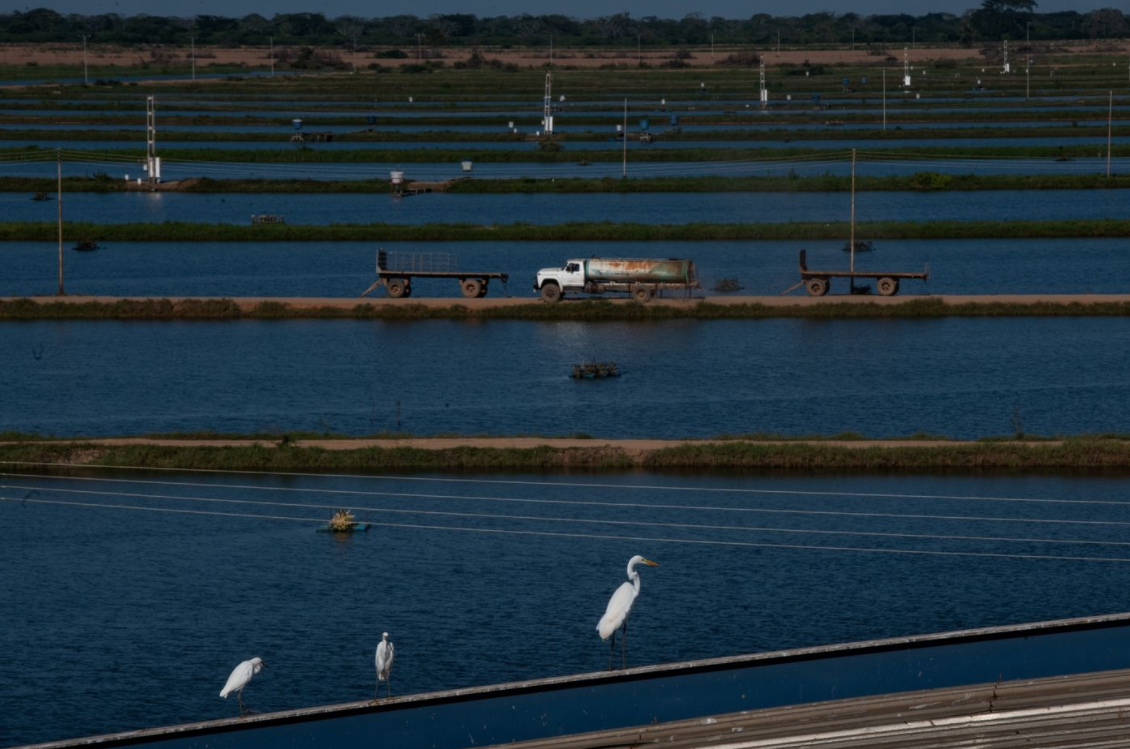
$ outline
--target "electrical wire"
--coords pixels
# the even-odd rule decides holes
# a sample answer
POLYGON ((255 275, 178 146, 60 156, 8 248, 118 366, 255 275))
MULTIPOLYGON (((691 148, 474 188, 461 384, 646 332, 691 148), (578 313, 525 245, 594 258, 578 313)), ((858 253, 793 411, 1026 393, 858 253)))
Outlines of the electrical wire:
MULTIPOLYGON (((350 505, 350 509, 370 512, 475 519, 576 524, 632 526, 721 531, 738 531, 763 533, 800 534, 929 540, 994 542, 1001 543, 1054 544, 1108 546, 1130 546, 1130 542, 1076 539, 1027 538, 946 534, 928 534, 746 526, 678 523, 637 520, 621 520, 458 512, 350 505)), ((305 503, 293 503, 208 497, 86 490, 14 485, 0 485, 0 489, 13 489, 24 491, 46 492, 193 502, 310 509, 331 509, 337 505, 305 503)))
MULTIPOLYGON (((1130 558, 1111 557, 1068 556, 990 552, 965 552, 938 550, 908 549, 769 543, 761 542, 666 538, 503 529, 494 529, 384 522, 376 521, 368 524, 377 527, 470 533, 598 540, 631 541, 688 545, 847 552, 909 556, 929 556, 1051 561, 1130 563, 1130 558)), ((180 509, 113 504, 74 502, 59 500, 27 499, 0 496, 0 501, 31 504, 39 504, 164 513, 311 522, 315 519, 240 513, 225 513, 214 511, 180 509)))

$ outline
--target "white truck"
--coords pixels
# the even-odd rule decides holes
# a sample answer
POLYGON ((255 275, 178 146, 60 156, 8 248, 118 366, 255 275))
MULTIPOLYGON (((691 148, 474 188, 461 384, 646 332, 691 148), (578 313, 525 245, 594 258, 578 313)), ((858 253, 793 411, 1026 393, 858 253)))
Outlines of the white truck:
POLYGON ((693 261, 681 259, 610 259, 593 257, 586 259, 570 259, 561 268, 543 268, 537 274, 534 289, 546 303, 555 303, 565 295, 581 293, 599 295, 611 292, 627 293, 639 303, 649 302, 660 290, 680 290, 688 293, 695 289, 701 289, 693 261))

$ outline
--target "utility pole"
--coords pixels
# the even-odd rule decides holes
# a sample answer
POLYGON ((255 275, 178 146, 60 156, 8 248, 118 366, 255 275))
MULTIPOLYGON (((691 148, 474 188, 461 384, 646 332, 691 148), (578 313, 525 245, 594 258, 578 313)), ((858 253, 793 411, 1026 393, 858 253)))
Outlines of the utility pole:
POLYGON ((642 64, 642 38, 639 33, 637 36, 637 64, 638 66, 642 64))
POLYGON ((622 178, 626 178, 627 174, 627 140, 628 136, 627 117, 627 98, 624 99, 622 142, 623 144, 623 161, 622 178))
POLYGON ((192 73, 192 80, 195 81, 196 79, 196 62, 195 53, 194 36, 190 36, 191 51, 192 73))
POLYGON ((763 108, 767 106, 768 100, 768 95, 765 72, 764 56, 759 56, 760 89, 760 104, 763 108))
POLYGON ((418 45, 418 61, 422 61, 422 34, 416 34, 418 45))
POLYGON ((1030 99, 1030 71, 1032 58, 1029 56, 1026 61, 1026 100, 1030 99))
MULTIPOLYGON (((851 215, 849 236, 850 248, 850 271, 854 274, 855 236, 855 193, 856 159, 856 149, 852 148, 851 175, 851 215)), ((854 285, 854 276, 851 281, 853 287, 854 285)))
POLYGON ((854 51, 855 47, 855 30, 853 27, 852 32, 852 51, 854 51))
POLYGON ((273 49, 273 37, 269 37, 270 51, 269 55, 270 59, 270 66, 271 76, 273 77, 275 73, 275 61, 273 49))
POLYGON ((781 40, 780 34, 780 32, 778 29, 777 34, 777 53, 779 56, 780 52, 781 40))
POLYGON ((916 26, 915 26, 913 27, 912 28, 912 49, 916 48, 916 26))
POLYGON ((58 296, 65 296, 64 281, 63 250, 63 208, 62 185, 62 166, 61 149, 56 149, 57 171, 57 200, 58 244, 58 296))
POLYGON ((82 34, 83 44, 83 52, 84 74, 84 84, 89 85, 88 67, 87 46, 87 34, 82 34))
POLYGON ((550 65, 552 68, 553 62, 554 49, 553 44, 553 38, 551 35, 550 40, 550 54, 549 59, 550 65))
POLYGON ((883 93, 882 100, 882 131, 885 132, 887 119, 886 116, 886 83, 885 68, 882 74, 883 83, 882 88, 883 93))
POLYGON ((1108 119, 1108 142, 1106 170, 1106 175, 1109 179, 1111 175, 1111 139, 1112 123, 1113 101, 1113 91, 1111 91, 1109 96, 1108 119))
POLYGON ((714 40, 715 36, 712 31, 711 38, 711 53, 712 65, 715 60, 715 51, 714 40))
POLYGON ((551 72, 546 72, 543 112, 543 133, 547 136, 551 136, 553 132, 552 97, 551 88, 551 72))

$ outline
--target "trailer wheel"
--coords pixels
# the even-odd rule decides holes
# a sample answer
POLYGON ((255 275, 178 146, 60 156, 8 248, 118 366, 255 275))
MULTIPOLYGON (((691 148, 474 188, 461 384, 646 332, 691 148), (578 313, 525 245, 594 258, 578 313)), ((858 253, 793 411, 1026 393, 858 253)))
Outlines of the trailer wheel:
POLYGON ((897 294, 899 289, 899 284, 898 280, 890 277, 883 277, 877 280, 876 288, 879 295, 886 296, 891 296, 897 294))
POLYGON ((638 302, 642 304, 649 302, 653 298, 654 290, 648 286, 638 285, 632 289, 632 297, 638 302))
POLYGON ((541 298, 544 302, 551 303, 556 303, 561 299, 562 295, 560 286, 556 283, 552 282, 548 282, 541 287, 540 294, 541 298))
POLYGON ((404 299, 412 296, 412 290, 413 292, 412 286, 410 282, 406 282, 405 285, 403 295, 404 299))
POLYGON ((405 295, 405 292, 407 288, 407 282, 402 279, 391 279, 386 282, 386 290, 389 297, 394 298, 400 298, 405 295))
POLYGON ((805 283, 806 292, 811 296, 825 296, 829 288, 829 283, 827 278, 810 278, 805 283))
POLYGON ((480 296, 481 284, 479 280, 475 279, 463 279, 461 282, 461 291, 464 297, 469 298, 476 298, 480 296))
POLYGON ((480 298, 486 297, 488 293, 489 279, 483 279, 481 282, 481 287, 479 291, 477 296, 480 298))

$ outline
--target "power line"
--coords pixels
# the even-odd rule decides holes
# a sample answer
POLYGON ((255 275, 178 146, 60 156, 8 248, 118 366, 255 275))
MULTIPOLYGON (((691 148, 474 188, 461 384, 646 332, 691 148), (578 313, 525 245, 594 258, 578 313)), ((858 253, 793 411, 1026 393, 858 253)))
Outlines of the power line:
MULTIPOLYGON (((1109 546, 1130 546, 1130 542, 1106 541, 1087 539, 1067 539, 1025 538, 947 534, 925 534, 861 531, 677 523, 636 520, 620 520, 459 512, 349 505, 350 509, 372 512, 463 518, 533 522, 548 522, 603 525, 636 526, 701 530, 738 531, 769 533, 798 534, 939 540, 982 541, 1008 543, 1034 543, 1109 546)), ((38 486, 0 485, 0 489, 11 489, 62 493, 196 502, 310 509, 331 509, 337 505, 305 503, 292 503, 207 497, 53 488, 38 486)))
MULTIPOLYGON (((633 536, 588 534, 542 531, 528 531, 382 522, 376 521, 368 524, 377 527, 501 535, 624 541, 749 548, 828 551, 919 556, 963 557, 1020 560, 1130 563, 1130 558, 1041 555, 988 552, 959 552, 953 551, 832 546, 803 544, 781 544, 757 542, 662 538, 633 536)), ((311 522, 317 519, 263 515, 251 513, 227 513, 212 511, 179 509, 112 504, 103 504, 8 497, 0 497, 0 501, 163 513, 311 522)))

